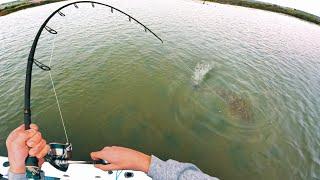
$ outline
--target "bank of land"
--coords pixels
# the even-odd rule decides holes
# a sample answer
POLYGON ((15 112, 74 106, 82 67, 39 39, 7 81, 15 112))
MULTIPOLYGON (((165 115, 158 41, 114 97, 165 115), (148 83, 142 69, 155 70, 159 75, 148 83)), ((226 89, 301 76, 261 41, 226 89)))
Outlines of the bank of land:
MULTIPOLYGON (((317 16, 303 11, 292 8, 284 7, 278 5, 250 0, 205 0, 207 1, 225 4, 248 7, 270 11, 284 14, 292 16, 301 19, 320 25, 320 17, 317 16)), ((0 16, 3 16, 8 14, 14 12, 24 9, 41 5, 51 3, 62 1, 65 1, 63 0, 40 0, 34 1, 22 0, 18 0, 10 3, 2 4, 0 6, 0 16)))
POLYGON ((292 8, 287 7, 283 7, 278 5, 267 3, 257 1, 247 0, 205 0, 207 1, 219 3, 224 4, 228 4, 232 5, 248 7, 252 8, 265 10, 275 12, 284 14, 288 15, 301 19, 320 25, 320 17, 317 16, 303 11, 292 8))
POLYGON ((39 0, 35 1, 27 0, 18 0, 16 1, 15 1, 3 4, 0 4, 0 16, 3 16, 20 10, 33 7, 42 5, 56 2, 63 1, 65 0, 39 0))

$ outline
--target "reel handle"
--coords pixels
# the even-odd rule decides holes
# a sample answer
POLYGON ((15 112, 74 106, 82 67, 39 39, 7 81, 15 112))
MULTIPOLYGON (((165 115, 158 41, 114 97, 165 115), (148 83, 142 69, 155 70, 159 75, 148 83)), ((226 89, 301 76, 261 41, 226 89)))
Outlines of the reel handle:
POLYGON ((100 159, 98 160, 93 160, 93 163, 94 165, 97 164, 105 165, 110 164, 110 163, 104 160, 100 159))

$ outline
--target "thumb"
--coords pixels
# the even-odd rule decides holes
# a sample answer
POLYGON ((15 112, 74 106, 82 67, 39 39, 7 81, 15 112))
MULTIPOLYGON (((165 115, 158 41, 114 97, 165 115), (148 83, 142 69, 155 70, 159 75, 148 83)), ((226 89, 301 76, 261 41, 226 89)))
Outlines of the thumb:
POLYGON ((26 130, 25 129, 25 125, 23 124, 21 125, 12 131, 13 132, 17 132, 26 130))
POLYGON ((95 152, 91 152, 90 155, 93 160, 96 160, 103 159, 103 152, 102 151, 99 151, 95 152))
POLYGON ((98 164, 96 165, 95 166, 95 167, 100 169, 104 171, 110 171, 117 170, 121 170, 123 169, 119 166, 114 164, 110 164, 104 165, 98 164))

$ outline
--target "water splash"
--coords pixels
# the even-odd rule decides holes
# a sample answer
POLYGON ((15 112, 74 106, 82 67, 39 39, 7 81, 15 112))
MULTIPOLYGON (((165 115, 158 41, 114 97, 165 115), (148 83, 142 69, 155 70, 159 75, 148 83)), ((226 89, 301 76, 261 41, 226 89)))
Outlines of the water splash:
POLYGON ((212 64, 205 62, 199 62, 196 66, 194 70, 194 73, 192 78, 193 86, 196 88, 200 86, 198 85, 200 85, 202 81, 204 81, 205 78, 210 71, 211 69, 212 71, 213 66, 212 64))

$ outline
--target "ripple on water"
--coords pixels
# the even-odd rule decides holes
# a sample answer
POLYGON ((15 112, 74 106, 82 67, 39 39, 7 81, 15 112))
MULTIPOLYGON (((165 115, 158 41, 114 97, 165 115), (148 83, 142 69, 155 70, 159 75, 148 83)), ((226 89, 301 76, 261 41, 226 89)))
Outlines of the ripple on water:
MULTIPOLYGON (((282 177, 289 179, 320 179, 320 157, 320 127, 318 122, 320 102, 319 52, 320 32, 319 27, 290 17, 264 11, 211 3, 205 5, 193 1, 175 0, 148 1, 142 0, 134 4, 130 0, 112 1, 115 6, 129 12, 151 28, 165 41, 161 44, 149 34, 145 34, 136 24, 128 23, 127 18, 115 13, 106 12, 104 8, 82 6, 78 9, 72 8, 66 9, 67 17, 55 17, 49 26, 58 30, 53 59, 53 75, 63 112, 76 150, 75 158, 86 158, 89 151, 101 146, 101 140, 106 144, 118 144, 157 154, 163 159, 172 158, 182 161, 192 161, 209 174, 218 175, 223 179, 278 179, 282 177), (86 148, 81 148, 84 142, 88 143, 86 148), (88 130, 84 137, 82 129, 88 130)), ((17 12, 0 18, 1 43, 0 66, 0 133, 6 134, 22 120, 23 92, 26 59, 33 39, 41 23, 52 10, 67 2, 61 2, 17 12)), ((32 93, 33 117, 44 128, 48 139, 63 139, 57 119, 59 118, 47 73, 34 68, 32 93)), ((47 64, 49 60, 53 36, 44 31, 41 37, 37 51, 36 58, 47 64)), ((1 155, 5 150, 4 138, 0 138, 1 155)))

